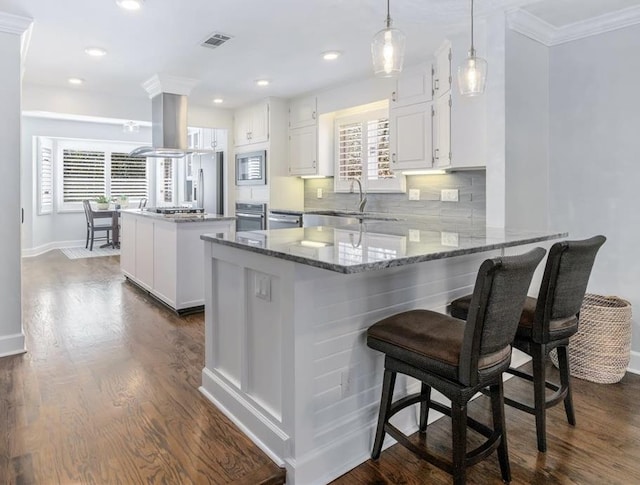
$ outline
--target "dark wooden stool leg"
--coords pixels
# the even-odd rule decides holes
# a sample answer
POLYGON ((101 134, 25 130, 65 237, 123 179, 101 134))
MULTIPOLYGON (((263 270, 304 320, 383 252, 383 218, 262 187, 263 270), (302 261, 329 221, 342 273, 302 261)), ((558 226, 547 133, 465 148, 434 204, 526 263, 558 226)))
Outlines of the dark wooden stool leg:
POLYGON ((561 388, 566 390, 566 395, 564 401, 565 410, 568 421, 570 425, 575 426, 576 423, 574 410, 572 400, 572 395, 570 381, 570 368, 568 359, 567 348, 566 346, 559 346, 557 349, 557 354, 560 372, 561 388))
POLYGON ((535 412, 538 451, 542 452, 546 452, 546 395, 545 391, 546 375, 545 364, 546 350, 544 345, 537 344, 532 346, 533 371, 535 412))
POLYGON ((426 433, 429 411, 429 406, 431 391, 431 387, 422 382, 421 392, 421 396, 423 400, 420 405, 420 409, 419 430, 422 433, 426 433))
POLYGON ((466 443, 467 421, 467 407, 466 403, 461 405, 451 402, 451 409, 452 428, 453 468, 453 481, 454 485, 464 485, 466 482, 466 443))
POLYGON ((393 393, 396 377, 396 373, 385 369, 383 383, 379 416, 376 433, 372 454, 372 459, 376 460, 379 458, 385 435, 385 425, 387 420, 387 416, 392 402, 393 393))
POLYGON ((498 450, 498 457, 503 481, 507 483, 511 481, 510 465, 509 462, 504 407, 504 396, 502 378, 499 383, 490 387, 494 430, 501 434, 501 441, 498 450))

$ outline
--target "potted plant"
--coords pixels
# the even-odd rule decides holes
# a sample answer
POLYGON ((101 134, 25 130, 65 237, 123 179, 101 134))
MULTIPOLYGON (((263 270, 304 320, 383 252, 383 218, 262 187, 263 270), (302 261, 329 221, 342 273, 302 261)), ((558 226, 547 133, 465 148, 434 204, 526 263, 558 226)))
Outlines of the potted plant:
POLYGON ((123 209, 128 207, 128 196, 123 194, 116 199, 116 204, 118 205, 123 209))
POLYGON ((111 201, 107 196, 103 195, 99 196, 95 200, 97 204, 97 208, 100 210, 105 210, 109 209, 109 205, 111 201))

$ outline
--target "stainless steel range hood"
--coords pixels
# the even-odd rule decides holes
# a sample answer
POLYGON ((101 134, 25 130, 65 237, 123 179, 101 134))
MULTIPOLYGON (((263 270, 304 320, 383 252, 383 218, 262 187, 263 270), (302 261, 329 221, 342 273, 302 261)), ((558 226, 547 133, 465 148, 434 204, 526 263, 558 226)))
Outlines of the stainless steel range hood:
POLYGON ((187 95, 182 95, 162 92, 152 97, 152 147, 145 146, 134 149, 129 156, 167 158, 181 158, 190 154, 198 154, 215 153, 214 150, 189 149, 187 133, 187 108, 188 102, 187 95))
POLYGON ((175 158, 184 157, 187 153, 187 96, 168 93, 160 93, 152 98, 152 146, 135 148, 129 155, 133 156, 156 157, 175 158))

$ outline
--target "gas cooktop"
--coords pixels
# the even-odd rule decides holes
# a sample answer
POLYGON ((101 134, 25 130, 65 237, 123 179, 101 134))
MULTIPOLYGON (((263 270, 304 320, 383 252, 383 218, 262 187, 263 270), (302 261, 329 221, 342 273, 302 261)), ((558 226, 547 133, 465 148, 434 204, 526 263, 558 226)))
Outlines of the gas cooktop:
POLYGON ((204 213, 204 209, 202 208, 175 207, 152 207, 145 210, 156 213, 165 214, 199 214, 204 213))

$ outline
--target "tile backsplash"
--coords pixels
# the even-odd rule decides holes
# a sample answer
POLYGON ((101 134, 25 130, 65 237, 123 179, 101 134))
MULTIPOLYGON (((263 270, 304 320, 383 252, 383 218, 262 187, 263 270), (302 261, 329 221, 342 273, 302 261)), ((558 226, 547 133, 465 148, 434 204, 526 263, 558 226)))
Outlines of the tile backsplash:
MULTIPOLYGON (((382 212, 430 216, 472 218, 486 218, 486 182, 485 171, 464 171, 438 175, 407 176, 407 192, 391 194, 371 193, 367 194, 368 201, 365 210, 369 212, 382 212), (440 198, 442 189, 459 189, 459 202, 442 202, 440 198), (420 189, 420 201, 409 200, 409 189, 420 189)), ((306 179, 304 183, 304 203, 305 209, 324 209, 357 210, 358 202, 357 185, 354 193, 334 193, 334 178, 325 179, 306 179), (321 187, 324 196, 317 199, 317 191, 321 187)))

